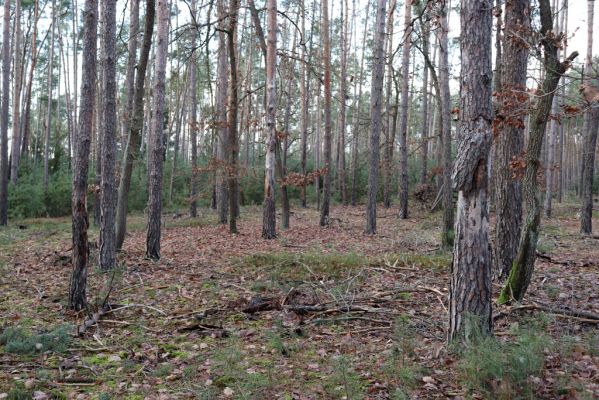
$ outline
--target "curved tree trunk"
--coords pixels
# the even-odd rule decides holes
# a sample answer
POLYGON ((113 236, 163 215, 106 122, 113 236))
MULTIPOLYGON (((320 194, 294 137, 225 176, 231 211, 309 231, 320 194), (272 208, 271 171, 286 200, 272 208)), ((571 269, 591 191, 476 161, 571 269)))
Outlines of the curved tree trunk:
POLYGON ((133 110, 130 123, 130 130, 128 134, 128 139, 124 154, 118 191, 118 197, 116 219, 116 246, 117 250, 121 249, 125 238, 126 230, 126 223, 128 207, 128 198, 131 182, 132 172, 134 163, 138 158, 141 142, 141 132, 143 127, 144 113, 144 87, 147 68, 151 46, 155 15, 155 11, 154 0, 147 0, 143 42, 136 74, 135 77, 135 87, 133 105, 133 110))
POLYGON ((488 214, 487 208, 488 186, 487 161, 492 140, 492 77, 491 56, 492 8, 488 7, 488 3, 475 0, 461 0, 461 7, 461 94, 461 124, 462 134, 458 146, 458 153, 453 173, 453 180, 455 187, 459 192, 454 251, 450 282, 449 317, 449 341, 458 340, 468 343, 476 330, 488 335, 492 330, 491 307, 491 255, 489 251, 488 214))
MULTIPOLYGON (((526 166, 522 185, 523 197, 526 213, 516 256, 514 260, 506 283, 497 302, 501 304, 507 303, 513 300, 522 301, 531 279, 534 268, 541 212, 540 193, 537 175, 540 164, 542 145, 548 118, 551 108, 555 91, 561 77, 569 67, 578 54, 576 51, 561 63, 558 58, 558 50, 555 40, 545 39, 541 41, 544 51, 544 66, 545 76, 539 91, 542 94, 534 108, 530 118, 530 134, 525 159, 526 166)), ((541 32, 545 38, 553 28, 551 7, 548 0, 540 0, 541 32)))

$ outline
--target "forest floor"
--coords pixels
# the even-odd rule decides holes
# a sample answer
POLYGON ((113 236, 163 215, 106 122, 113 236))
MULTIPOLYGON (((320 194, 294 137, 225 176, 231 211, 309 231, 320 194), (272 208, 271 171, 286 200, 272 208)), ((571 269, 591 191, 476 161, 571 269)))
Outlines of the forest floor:
MULTIPOLYGON (((0 398, 151 399, 219 398, 246 399, 331 399, 542 398, 584 399, 599 398, 599 323, 591 318, 562 315, 570 308, 599 315, 599 239, 580 237, 576 203, 557 204, 553 218, 543 221, 535 273, 523 305, 494 307, 495 339, 481 339, 467 352, 446 345, 447 300, 450 253, 439 250, 440 215, 415 206, 409 219, 399 221, 396 208, 378 210, 378 236, 364 235, 364 207, 333 207, 331 226, 320 228, 316 209, 293 209, 290 230, 280 231, 277 240, 261 240, 261 208, 243 208, 236 236, 216 224, 216 214, 206 210, 196 219, 165 214, 161 261, 153 262, 144 257, 145 236, 143 215, 129 217, 130 233, 119 256, 122 266, 111 274, 90 269, 88 292, 91 315, 108 296, 109 310, 79 338, 70 334, 90 315, 66 311, 70 271, 70 219, 28 219, 0 232, 0 398)), ((97 246, 91 250, 92 263, 97 264, 97 246)), ((98 232, 93 229, 90 241, 97 241, 98 232)), ((501 285, 494 283, 495 297, 501 285)))

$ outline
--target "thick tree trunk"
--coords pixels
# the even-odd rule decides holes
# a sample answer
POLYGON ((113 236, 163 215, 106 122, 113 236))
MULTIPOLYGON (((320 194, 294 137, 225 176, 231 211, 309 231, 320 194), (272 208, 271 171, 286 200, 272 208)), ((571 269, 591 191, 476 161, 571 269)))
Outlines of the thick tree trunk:
POLYGON ((495 117, 496 129, 494 159, 495 209, 496 215, 493 266, 494 275, 504 279, 508 274, 517 251, 522 223, 522 193, 520 180, 514 178, 514 172, 510 167, 511 162, 522 155, 524 143, 525 118, 528 111, 528 97, 524 95, 526 91, 528 48, 520 38, 520 30, 530 28, 530 18, 528 14, 531 0, 514 0, 506 3, 505 15, 504 42, 502 64, 501 90, 497 92, 499 106, 495 117))
POLYGON ((412 29, 411 2, 406 0, 404 11, 404 30, 402 52, 402 78, 401 91, 402 95, 400 113, 400 152, 399 207, 400 208, 399 215, 401 219, 408 219, 408 183, 409 179, 408 172, 408 144, 407 140, 408 122, 409 84, 410 54, 412 29))
POLYGON ((265 176, 262 237, 266 239, 272 239, 276 238, 275 184, 275 149, 277 140, 276 125, 276 55, 277 23, 277 0, 267 0, 267 36, 266 69, 266 112, 267 134, 265 164, 265 176))
POLYGON ((72 258, 73 270, 70 283, 69 296, 69 308, 78 311, 86 307, 86 296, 87 274, 89 260, 88 235, 87 231, 89 224, 87 211, 88 171, 91 136, 94 123, 93 119, 95 90, 97 47, 97 33, 98 7, 97 0, 86 0, 85 5, 83 35, 83 60, 80 114, 78 129, 74 136, 74 149, 72 187, 72 258))
POLYGON ((10 0, 5 0, 4 7, 3 24, 2 71, 2 106, 0 124, 0 226, 6 226, 8 222, 8 177, 9 173, 8 156, 8 130, 10 82, 10 62, 11 58, 10 51, 10 0))
POLYGON ((104 95, 102 108, 104 125, 103 135, 101 193, 100 255, 100 269, 105 270, 114 268, 116 264, 115 212, 116 208, 117 193, 115 172, 116 164, 117 128, 116 103, 116 60, 117 56, 116 49, 116 0, 103 0, 103 45, 103 67, 104 73, 102 82, 104 95))
POLYGON ((456 232, 450 283, 449 318, 449 327, 448 336, 450 341, 458 340, 467 343, 477 331, 488 335, 492 330, 491 307, 491 255, 489 249, 489 243, 487 199, 488 184, 487 161, 492 140, 492 77, 491 56, 492 8, 488 3, 475 0, 461 0, 461 7, 461 103, 461 121, 462 137, 458 145, 458 153, 453 173, 454 187, 459 191, 457 211, 456 232))
POLYGON ((541 212, 540 193, 537 175, 540 164, 541 151, 547 122, 556 88, 561 77, 569 67, 578 54, 576 51, 561 63, 558 58, 558 49, 556 41, 549 35, 553 28, 551 7, 548 0, 540 0, 541 32, 544 37, 541 41, 544 51, 543 59, 545 76, 539 89, 541 95, 531 114, 530 121, 530 133, 525 158, 525 168, 522 186, 523 197, 526 213, 516 256, 514 260, 506 284, 497 301, 500 305, 514 300, 521 301, 526 293, 534 268, 541 212))
MULTIPOLYGON (((370 140, 370 153, 371 151, 369 171, 368 200, 366 215, 366 232, 369 234, 376 234, 377 230, 376 223, 376 206, 378 183, 378 167, 380 155, 380 134, 382 126, 382 100, 384 73, 385 53, 384 55, 385 30, 386 0, 378 0, 376 12, 376 34, 374 44, 374 60, 372 78, 371 127, 370 140)), ((389 12, 393 12, 392 6, 389 12)))
POLYGON ((157 0, 156 7, 157 25, 155 70, 153 96, 153 112, 152 127, 150 132, 152 145, 151 154, 149 189, 148 220, 148 226, 146 244, 146 256, 155 260, 160 258, 161 217, 162 207, 162 187, 164 148, 163 126, 164 120, 166 63, 168 46, 168 31, 169 13, 166 0, 157 0))
POLYGON ((116 218, 116 249, 121 250, 125 237, 128 206, 128 198, 131 182, 132 172, 134 163, 138 158, 141 142, 141 131, 143 127, 144 113, 144 86, 148 62, 151 46, 154 23, 155 9, 154 0, 147 0, 144 33, 142 47, 135 77, 135 87, 133 105, 133 110, 130 123, 127 145, 124 151, 124 158, 122 165, 120 180, 118 191, 118 198, 116 218))
POLYGON ((329 218, 331 197, 331 180, 332 176, 331 165, 331 151, 332 133, 331 110, 331 54, 329 24, 329 11, 328 0, 322 0, 322 31, 324 76, 324 125, 325 129, 324 142, 324 167, 325 171, 323 183, 323 199, 320 211, 320 226, 328 226, 329 222, 329 218))

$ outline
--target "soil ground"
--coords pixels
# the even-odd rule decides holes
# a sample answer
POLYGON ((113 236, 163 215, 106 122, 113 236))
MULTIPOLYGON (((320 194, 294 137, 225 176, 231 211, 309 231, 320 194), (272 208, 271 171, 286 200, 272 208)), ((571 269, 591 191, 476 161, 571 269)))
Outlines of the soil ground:
MULTIPOLYGON (((63 351, 15 354, 0 345, 0 399, 19 391, 37 398, 136 399, 237 398, 244 399, 555 398, 574 399, 599 398, 599 346, 597 321, 541 311, 536 306, 579 310, 599 315, 599 239, 579 236, 576 203, 557 204, 553 219, 544 220, 534 277, 524 305, 493 307, 496 341, 524 347, 518 340, 524 326, 533 326, 549 339, 540 351, 541 368, 517 384, 507 378, 513 370, 503 372, 504 379, 492 379, 477 387, 458 350, 446 345, 448 277, 452 254, 439 250, 440 215, 415 207, 409 219, 399 220, 396 208, 378 209, 378 236, 364 235, 364 207, 333 207, 331 227, 319 228, 317 210, 294 208, 290 228, 271 241, 261 239, 261 208, 242 208, 238 235, 229 235, 227 227, 216 225, 216 216, 206 209, 198 219, 165 215, 162 242, 162 259, 157 263, 144 258, 144 216, 130 216, 130 233, 119 256, 121 267, 111 274, 90 269, 88 293, 89 313, 73 313, 66 309, 70 271, 70 219, 28 219, 0 232, 0 331, 19 325, 32 335, 49 331, 61 325, 78 326, 108 297, 111 309, 80 337, 73 338, 63 351)), ((92 248, 91 260, 97 265, 97 246, 92 248)), ((96 243, 98 230, 91 230, 91 242, 96 243)), ((501 285, 494 283, 495 298, 501 285)), ((480 364, 481 375, 486 367, 483 359, 480 364)))

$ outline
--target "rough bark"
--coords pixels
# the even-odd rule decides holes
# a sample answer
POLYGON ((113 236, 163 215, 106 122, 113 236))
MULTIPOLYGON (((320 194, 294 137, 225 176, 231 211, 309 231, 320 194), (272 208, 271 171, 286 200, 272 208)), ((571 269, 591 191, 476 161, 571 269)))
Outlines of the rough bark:
MULTIPOLYGON (((372 79, 371 123, 370 142, 370 159, 369 174, 368 197, 366 216, 366 232, 369 234, 376 234, 377 230, 376 221, 376 206, 378 183, 378 167, 380 155, 380 134, 382 127, 382 101, 384 73, 385 53, 384 55, 385 33, 386 0, 378 0, 376 12, 376 30, 372 79)), ((393 7, 389 10, 393 11, 393 7)))
POLYGON ((527 96, 523 96, 526 90, 528 47, 520 38, 522 33, 530 29, 530 18, 528 14, 530 7, 530 0, 513 0, 506 3, 503 53, 502 64, 501 89, 498 93, 499 106, 495 117, 496 129, 494 153, 494 177, 495 191, 494 198, 496 215, 493 266, 494 275, 503 279, 508 275, 518 247, 522 222, 522 193, 520 180, 514 177, 514 172, 510 167, 510 162, 522 155, 524 143, 524 119, 527 113, 527 96), (509 101, 502 104, 504 98, 509 101))
POLYGON ((39 1, 35 0, 34 11, 34 21, 33 32, 31 38, 31 60, 29 69, 28 80, 25 96, 25 108, 23 118, 23 122, 21 146, 21 158, 27 158, 29 155, 30 120, 32 97, 32 90, 35 68, 37 64, 38 57, 37 50, 37 35, 39 15, 39 1))
POLYGON ((237 129, 238 121, 238 77, 237 54, 237 31, 239 4, 239 0, 230 0, 228 35, 228 47, 230 70, 229 104, 228 113, 228 136, 229 152, 228 165, 229 169, 228 178, 229 206, 229 231, 232 233, 237 233, 237 224, 236 226, 238 203, 238 197, 237 178, 239 146, 238 141, 238 133, 237 129))
POLYGON ((491 41, 492 23, 492 8, 488 1, 461 0, 461 94, 461 119, 462 139, 458 145, 458 154, 453 172, 453 182, 459 193, 453 260, 451 269, 449 311, 449 341, 458 340, 467 344, 476 330, 488 335, 492 330, 491 307, 491 255, 489 249, 487 198, 488 182, 487 161, 492 139, 491 127, 493 112, 491 97, 492 93, 491 41))
POLYGON ((21 137, 20 133, 21 123, 21 118, 20 114, 21 108, 21 93, 23 72, 22 63, 22 51, 21 10, 21 0, 16 0, 14 10, 14 64, 13 81, 14 85, 13 90, 12 125, 11 155, 10 180, 12 184, 16 184, 18 179, 18 172, 20 157, 20 145, 21 137))
POLYGON ((133 105, 133 109, 127 143, 125 148, 118 191, 118 197, 116 219, 116 246, 117 250, 121 249, 125 238, 128 204, 128 197, 130 188, 133 165, 138 158, 141 142, 141 131, 143 127, 144 113, 144 87, 147 67, 151 46, 155 15, 155 0, 147 0, 143 42, 135 76, 135 87, 133 105))
POLYGON ((227 62, 227 48, 225 19, 226 15, 224 0, 217 0, 217 13, 219 20, 218 45, 217 56, 217 81, 216 104, 216 114, 218 130, 218 136, 217 158, 218 164, 216 189, 217 191, 217 204, 218 222, 221 224, 226 224, 228 215, 228 198, 229 194, 228 187, 227 161, 229 152, 227 121, 227 97, 228 93, 227 62))
POLYGON ((324 156, 324 166, 325 172, 323 182, 323 196, 322 205, 320 211, 320 226, 328 226, 329 222, 329 218, 331 197, 331 181, 332 177, 331 164, 331 151, 332 133, 331 110, 331 54, 329 24, 329 11, 328 0, 323 0, 322 5, 322 32, 324 76, 324 127, 325 127, 323 156, 324 156))
POLYGON ((52 21, 49 55, 48 54, 47 82, 48 86, 46 125, 44 141, 44 171, 43 180, 44 188, 47 189, 49 178, 49 162, 50 140, 51 133, 52 111, 53 62, 54 51, 56 16, 56 0, 52 0, 52 21))
MULTIPOLYGON (((367 16, 364 21, 364 28, 363 33, 361 58, 357 88, 357 94, 355 85, 354 90, 354 106, 352 128, 352 146, 351 169, 352 180, 351 191, 351 205, 356 206, 358 199, 357 187, 358 163, 358 155, 360 114, 362 106, 362 92, 364 73, 364 65, 366 42, 368 35, 368 23, 369 19, 367 16)), ((368 17, 370 9, 370 1, 367 1, 366 14, 368 17)))
POLYGON ((411 14, 411 2, 406 0, 404 10, 404 27, 402 53, 402 74, 401 91, 402 95, 401 100, 399 121, 400 123, 400 162, 399 203, 399 217, 402 219, 408 219, 408 144, 407 142, 408 128, 409 80, 410 56, 412 27, 411 14))
POLYGON ((349 50, 348 45, 348 23, 349 19, 348 10, 348 1, 345 0, 341 6, 342 12, 342 31, 340 39, 341 63, 339 94, 340 95, 339 114, 339 128, 338 139, 339 143, 338 150, 339 159, 338 166, 338 177, 342 203, 346 204, 348 203, 346 183, 345 154, 345 146, 346 116, 348 91, 347 86, 347 74, 348 54, 349 50))
POLYGON ((266 114, 267 134, 265 164, 265 171, 262 237, 266 239, 276 239, 275 187, 275 149, 277 140, 276 123, 276 61, 277 19, 277 0, 267 0, 267 40, 266 63, 266 114))
POLYGON ((551 35, 553 27, 551 7, 548 0, 540 0, 541 32, 542 36, 541 43, 543 50, 543 62, 545 74, 539 90, 541 94, 531 114, 530 121, 530 130, 527 149, 525 157, 525 169, 522 184, 523 197, 526 213, 516 256, 514 260, 506 283, 497 301, 500 305, 514 300, 521 301, 526 293, 533 272, 540 224, 541 208, 539 184, 537 178, 546 126, 556 88, 561 77, 570 66, 571 62, 578 56, 576 51, 561 63, 558 58, 558 40, 551 35))
MULTIPOLYGON (((309 101, 308 97, 309 89, 309 79, 306 64, 307 60, 306 49, 306 15, 304 1, 302 0, 301 11, 301 31, 303 40, 300 44, 301 48, 300 77, 300 101, 301 105, 300 118, 300 135, 301 139, 300 148, 300 165, 302 175, 306 176, 307 152, 307 142, 309 118, 308 109, 309 111, 309 101)), ((301 192, 300 197, 301 201, 301 205, 304 209, 307 206, 306 201, 306 185, 304 184, 301 188, 301 192)))
POLYGON ((78 311, 86 307, 86 296, 87 274, 89 260, 88 235, 87 231, 89 224, 87 209, 88 170, 91 136, 93 125, 94 101, 96 85, 97 32, 98 8, 97 0, 86 0, 85 4, 83 32, 83 57, 82 80, 79 126, 74 138, 74 150, 72 184, 72 260, 73 270, 70 283, 69 294, 69 308, 78 311))
POLYGON ((449 86, 449 71, 448 60, 449 56, 448 37, 448 12, 447 3, 443 2, 444 6, 441 11, 439 34, 439 75, 440 115, 442 143, 443 182, 442 195, 443 210, 441 242, 443 248, 448 249, 452 247, 454 240, 454 211, 453 194, 451 178, 452 158, 451 121, 451 104, 449 86))
MULTIPOLYGON (((197 135, 198 131, 197 110, 197 55, 194 50, 189 59, 191 95, 190 96, 191 108, 189 122, 191 149, 191 171, 190 194, 190 217, 197 217, 198 170, 198 156, 197 135)), ((195 20, 197 11, 196 6, 196 0, 191 0, 191 7, 192 19, 195 20)), ((194 48, 196 44, 196 34, 194 29, 191 34, 191 47, 194 48)))
POLYGON ((162 185, 164 150, 163 126, 164 120, 166 63, 168 46, 168 31, 169 13, 166 0, 157 0, 156 5, 157 29, 156 35, 154 84, 153 93, 153 114, 152 125, 150 133, 152 146, 150 155, 151 159, 150 167, 148 214, 148 226, 146 242, 146 256, 155 260, 160 258, 161 217, 162 207, 162 185))
POLYGON ((116 178, 116 163, 117 127, 116 104, 116 60, 117 56, 116 47, 116 0, 103 0, 103 25, 102 29, 103 41, 103 78, 102 82, 104 95, 102 109, 104 130, 99 133, 103 135, 101 190, 101 212, 100 235, 100 269, 105 270, 114 268, 116 264, 115 214, 117 197, 116 178))
MULTIPOLYGON (((599 122, 599 101, 597 101, 585 111, 584 142, 581 188, 582 199, 581 216, 581 233, 585 235, 592 235, 593 190, 593 181, 595 169, 595 155, 598 131, 597 125, 599 122)), ((587 54, 585 66, 585 72, 584 85, 589 86, 593 86, 592 71, 593 28, 594 16, 594 0, 587 0, 588 7, 587 16, 588 25, 587 36, 587 54)))
POLYGON ((10 0, 5 0, 4 7, 3 23, 2 70, 2 105, 0 125, 0 226, 6 226, 8 222, 8 177, 9 173, 8 156, 8 130, 10 82, 10 62, 11 58, 10 53, 10 0))
MULTIPOLYGON (((428 80, 429 76, 429 66, 425 63, 423 72, 422 91, 422 122, 421 139, 422 167, 420 179, 420 184, 426 184, 428 181, 428 169, 429 127, 429 84, 428 80)), ((430 33, 430 27, 428 21, 421 20, 422 40, 422 49, 425 59, 429 57, 430 43, 429 37, 430 33)))
MULTIPOLYGON (((384 138, 385 142, 384 146, 383 167, 383 204, 385 208, 389 208, 391 204, 391 190, 392 162, 391 158, 393 148, 395 143, 391 139, 391 127, 393 114, 392 107, 397 110, 397 104, 391 105, 393 81, 393 56, 394 52, 393 43, 393 34, 387 35, 387 74, 386 78, 385 113, 383 123, 384 138)), ((396 2, 395 0, 391 0, 387 17, 387 32, 393 32, 393 25, 396 2)))

